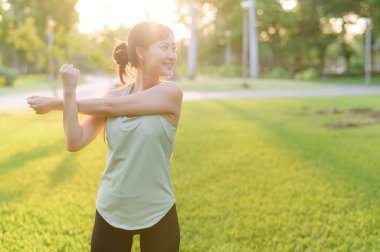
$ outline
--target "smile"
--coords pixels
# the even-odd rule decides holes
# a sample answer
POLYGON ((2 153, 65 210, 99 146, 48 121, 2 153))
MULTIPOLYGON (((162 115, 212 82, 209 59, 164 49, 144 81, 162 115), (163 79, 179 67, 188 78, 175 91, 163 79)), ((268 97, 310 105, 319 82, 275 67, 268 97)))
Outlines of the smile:
POLYGON ((168 64, 162 64, 165 66, 170 68, 174 68, 173 67, 174 64, 166 63, 168 64))

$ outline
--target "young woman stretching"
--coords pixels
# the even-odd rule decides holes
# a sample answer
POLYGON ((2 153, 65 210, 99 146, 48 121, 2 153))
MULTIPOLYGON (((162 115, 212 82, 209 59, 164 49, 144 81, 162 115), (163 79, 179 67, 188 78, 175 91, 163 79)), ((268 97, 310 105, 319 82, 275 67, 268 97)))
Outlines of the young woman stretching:
POLYGON ((104 129, 108 148, 106 166, 101 178, 96 203, 95 221, 91 241, 91 251, 101 252, 131 251, 134 234, 140 234, 140 246, 142 251, 160 251, 164 252, 179 251, 180 231, 170 173, 170 162, 176 130, 180 116, 182 101, 182 92, 177 83, 160 81, 160 77, 173 76, 173 67, 176 61, 176 51, 173 33, 167 26, 149 22, 136 25, 130 32, 127 42, 116 45, 112 54, 119 67, 119 76, 123 87, 105 93, 102 98, 77 100, 76 93, 79 71, 71 65, 63 65, 60 71, 63 86, 63 100, 49 97, 36 96, 28 97, 27 101, 37 114, 43 114, 55 110, 63 110, 63 122, 68 152, 78 151, 85 147, 104 129), (124 82, 129 68, 135 68, 137 71, 134 83, 129 85, 124 82), (78 112, 87 115, 79 125, 78 112))

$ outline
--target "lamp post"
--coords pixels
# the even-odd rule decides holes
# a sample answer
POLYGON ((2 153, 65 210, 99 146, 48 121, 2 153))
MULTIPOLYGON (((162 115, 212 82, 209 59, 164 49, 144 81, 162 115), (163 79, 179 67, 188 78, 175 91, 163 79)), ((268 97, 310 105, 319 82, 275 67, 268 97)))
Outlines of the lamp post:
POLYGON ((258 47, 258 40, 256 24, 255 0, 245 0, 241 2, 241 7, 246 10, 248 10, 248 16, 249 38, 249 52, 250 58, 249 56, 250 68, 249 66, 250 72, 250 76, 252 79, 256 79, 258 77, 259 73, 258 47))
POLYGON ((243 9, 243 38, 242 43, 243 41, 242 48, 242 69, 243 85, 244 87, 248 86, 247 81, 247 74, 248 54, 248 18, 247 11, 249 7, 250 4, 248 0, 246 0, 241 2, 241 6, 243 9))
POLYGON ((49 55, 48 64, 49 80, 51 84, 52 90, 55 97, 58 97, 56 89, 53 83, 55 77, 54 74, 55 67, 54 66, 54 59, 53 55, 54 41, 54 27, 56 23, 55 22, 52 18, 49 17, 47 21, 48 29, 49 33, 48 34, 48 41, 49 55))
POLYGON ((371 82, 372 60, 371 55, 371 45, 372 47, 371 36, 372 22, 371 18, 366 18, 366 29, 365 48, 365 78, 366 84, 370 84, 371 82))
POLYGON ((250 0, 249 13, 249 24, 250 44, 249 42, 250 48, 250 74, 251 78, 255 79, 258 78, 259 72, 258 48, 258 44, 256 15, 255 0, 250 0))
POLYGON ((188 51, 188 67, 189 67, 188 72, 188 76, 192 81, 195 77, 196 71, 196 49, 197 45, 196 34, 196 17, 195 0, 190 0, 190 5, 191 25, 191 30, 190 41, 188 51))
POLYGON ((231 41, 230 43, 231 31, 226 29, 224 33, 226 42, 224 43, 226 44, 225 51, 225 65, 229 66, 231 63, 231 41))

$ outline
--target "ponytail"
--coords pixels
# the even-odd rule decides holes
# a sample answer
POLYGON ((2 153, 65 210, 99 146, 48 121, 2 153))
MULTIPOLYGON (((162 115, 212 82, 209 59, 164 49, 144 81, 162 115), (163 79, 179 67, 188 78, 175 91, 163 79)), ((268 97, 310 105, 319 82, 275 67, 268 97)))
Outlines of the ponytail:
POLYGON ((127 76, 126 67, 130 61, 129 59, 128 50, 128 46, 126 42, 119 42, 114 48, 112 53, 115 63, 118 64, 118 72, 119 78, 122 84, 126 84, 124 80, 124 76, 127 76))

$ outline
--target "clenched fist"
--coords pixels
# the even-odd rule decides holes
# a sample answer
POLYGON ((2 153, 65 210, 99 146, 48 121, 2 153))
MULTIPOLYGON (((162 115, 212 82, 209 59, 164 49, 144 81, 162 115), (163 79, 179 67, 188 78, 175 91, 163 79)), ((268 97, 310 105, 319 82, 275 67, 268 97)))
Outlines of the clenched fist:
POLYGON ((27 98, 27 102, 31 108, 35 111, 36 114, 45 114, 50 112, 54 110, 54 106, 60 101, 56 98, 47 97, 41 96, 31 96, 27 98))
POLYGON ((70 93, 75 92, 77 85, 79 77, 80 72, 78 69, 74 68, 72 64, 65 64, 61 67, 60 71, 61 79, 62 79, 63 87, 65 93, 70 93))

